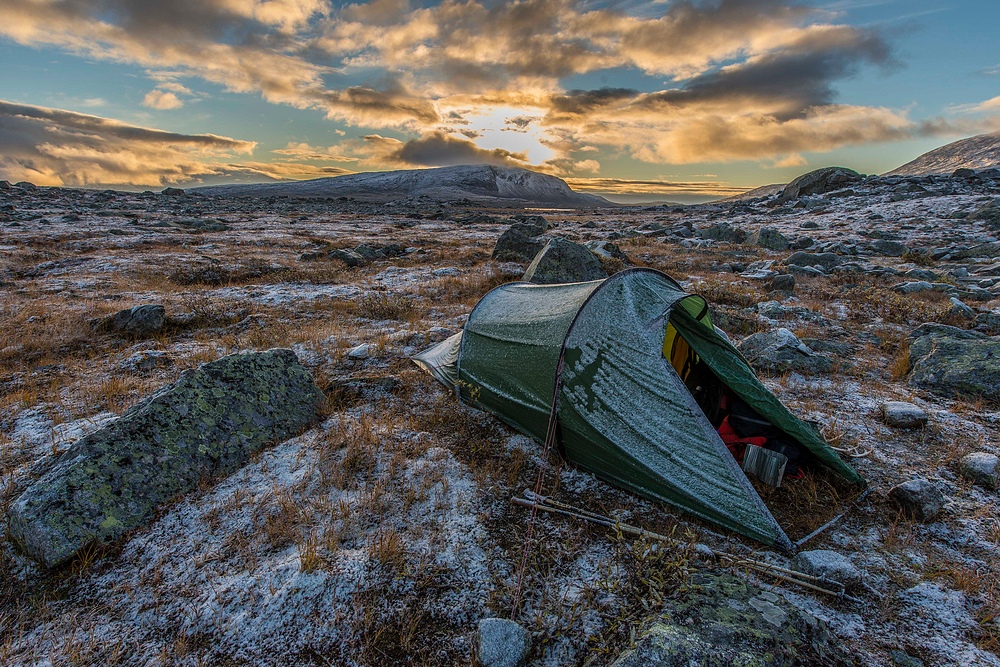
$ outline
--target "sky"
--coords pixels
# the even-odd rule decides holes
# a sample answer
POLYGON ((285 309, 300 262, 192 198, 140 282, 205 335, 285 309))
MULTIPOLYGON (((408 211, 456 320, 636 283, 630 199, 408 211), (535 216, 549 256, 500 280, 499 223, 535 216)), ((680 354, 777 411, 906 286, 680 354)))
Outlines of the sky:
POLYGON ((355 4, 315 0, 0 0, 0 179, 50 185, 132 189, 313 178, 356 172, 479 163, 523 167, 565 178, 572 187, 622 200, 696 201, 724 196, 836 163, 868 174, 886 172, 948 141, 1000 129, 1000 1, 846 0, 831 2, 760 0, 673 1, 525 0, 515 2, 374 0, 355 4))

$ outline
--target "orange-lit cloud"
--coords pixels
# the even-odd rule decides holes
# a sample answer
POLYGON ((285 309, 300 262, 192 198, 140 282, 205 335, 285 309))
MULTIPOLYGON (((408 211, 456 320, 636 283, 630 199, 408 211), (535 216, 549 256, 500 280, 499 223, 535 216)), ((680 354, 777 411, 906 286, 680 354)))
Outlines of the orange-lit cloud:
MULTIPOLYGON (((152 109, 175 110, 204 95, 196 90, 201 80, 233 93, 255 94, 272 103, 317 111, 336 123, 360 128, 369 135, 307 157, 294 155, 292 146, 275 152, 275 161, 356 162, 366 167, 435 166, 465 161, 528 166, 559 175, 595 174, 611 155, 660 165, 745 160, 788 166, 800 165, 801 154, 953 130, 956 123, 943 120, 916 124, 903 110, 854 104, 837 99, 836 84, 866 67, 892 68, 897 64, 885 39, 873 30, 835 23, 832 14, 782 0, 729 0, 663 3, 658 16, 636 16, 581 0, 524 0, 517 2, 447 0, 428 7, 399 0, 375 0, 338 7, 325 0, 85 0, 72 2, 0 0, 0 35, 28 46, 55 47, 89 58, 143 66, 154 85, 142 102, 152 109), (626 86, 566 91, 562 83, 567 76, 603 73, 611 82, 621 70, 657 78, 660 90, 638 90, 626 86), (501 113, 497 128, 482 124, 501 113)), ((992 99, 970 110, 984 117, 967 123, 990 128, 1000 113, 992 99)), ((59 147, 35 150, 51 156, 59 147)), ((202 164, 200 156, 181 162, 202 164)))
POLYGON ((120 185, 151 186, 192 181, 221 174, 234 155, 252 153, 255 143, 213 135, 186 135, 135 126, 100 117, 49 108, 16 104, 0 100, 0 177, 12 181, 27 180, 42 185, 86 186, 91 185, 120 185))

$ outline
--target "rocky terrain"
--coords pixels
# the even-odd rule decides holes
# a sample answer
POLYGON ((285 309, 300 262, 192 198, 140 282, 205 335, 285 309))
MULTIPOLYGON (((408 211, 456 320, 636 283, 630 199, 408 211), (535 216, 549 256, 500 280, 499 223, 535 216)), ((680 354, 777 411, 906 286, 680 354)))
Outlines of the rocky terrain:
POLYGON ((225 197, 173 190, 141 193, 60 189, 0 182, 0 507, 9 524, 0 548, 0 665, 279 665, 510 664, 548 665, 749 664, 786 665, 1000 665, 1000 509, 997 432, 1000 397, 1000 170, 961 171, 953 175, 865 177, 837 168, 815 172, 759 196, 694 206, 627 207, 536 212, 409 199, 385 203, 323 197, 225 197), (544 450, 490 416, 463 406, 409 358, 461 329, 467 313, 490 287, 521 278, 530 264, 531 277, 549 280, 583 265, 600 276, 632 265, 658 268, 713 302, 713 315, 775 394, 798 415, 814 422, 870 484, 867 495, 820 473, 759 492, 794 542, 842 514, 794 557, 721 532, 716 527, 614 488, 550 456, 543 490, 558 500, 674 537, 670 548, 563 516, 539 513, 528 535, 529 513, 509 500, 535 484, 544 450), (848 595, 830 596, 716 557, 722 551, 835 581, 848 595))

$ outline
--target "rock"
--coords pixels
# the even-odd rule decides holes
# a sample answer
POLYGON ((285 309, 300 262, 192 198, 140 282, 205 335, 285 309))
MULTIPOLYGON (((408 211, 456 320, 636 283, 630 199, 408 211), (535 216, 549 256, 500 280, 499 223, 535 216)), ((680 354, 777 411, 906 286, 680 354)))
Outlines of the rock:
POLYGON ((792 254, 785 261, 786 266, 795 266, 810 267, 817 266, 828 272, 832 270, 842 262, 841 256, 830 252, 816 253, 811 253, 799 251, 792 254))
POLYGON ((789 242, 787 238, 776 229, 769 227, 762 227, 749 234, 746 238, 745 243, 749 245, 761 247, 772 250, 785 250, 789 248, 789 242))
POLYGON ((791 568, 805 574, 823 578, 843 584, 848 589, 856 588, 862 584, 862 574, 847 557, 835 551, 829 550, 800 551, 793 560, 791 568))
POLYGON ((916 405, 906 402, 890 401, 881 405, 880 410, 883 418, 887 425, 902 428, 919 428, 927 424, 928 417, 925 411, 916 405))
POLYGON ((909 655, 903 651, 896 649, 889 651, 895 667, 926 667, 925 663, 921 660, 915 657, 909 655))
POLYGON ((5 180, 0 180, 0 191, 9 191, 12 187, 9 181, 5 180))
POLYGON ((519 667, 523 665, 531 647, 531 636, 524 628, 514 621, 498 618, 487 618, 480 621, 478 625, 478 662, 484 667, 519 667))
POLYGON ((930 282, 928 283, 937 282, 940 278, 939 274, 927 269, 914 268, 909 270, 903 274, 907 277, 919 281, 930 282))
POLYGON ((183 189, 171 187, 167 187, 161 191, 161 194, 167 196, 182 196, 186 193, 183 189))
POLYGON ((908 252, 908 248, 903 244, 897 241, 889 240, 876 240, 871 244, 873 252, 878 255, 892 257, 901 257, 908 252))
POLYGON ((988 228, 995 231, 1000 229, 1000 198, 996 198, 978 208, 974 213, 968 217, 972 220, 980 220, 985 221, 988 228))
POLYGON ((824 622, 792 605, 782 597, 731 575, 700 573, 692 577, 693 585, 665 603, 664 611, 648 619, 641 625, 632 648, 622 653, 611 665, 615 667, 689 667, 693 666, 782 667, 803 664, 851 664, 824 622))
POLYGON ((364 257, 353 250, 339 249, 335 249, 330 251, 327 255, 329 259, 338 260, 350 267, 356 267, 365 265, 367 261, 364 257))
POLYGON ((976 484, 991 490, 996 490, 1000 481, 1000 458, 993 454, 984 452, 966 454, 959 462, 959 470, 962 476, 976 484))
POLYGON ((603 279, 608 277, 597 258, 584 246, 559 238, 555 238, 548 242, 535 257, 527 269, 523 277, 524 281, 540 284, 552 284, 589 281, 603 279))
POLYGON ((537 236, 547 231, 551 228, 549 221, 542 216, 537 215, 518 214, 512 217, 516 222, 529 236, 537 236))
POLYGON ((921 281, 912 281, 899 283, 890 287, 891 291, 902 294, 909 294, 935 290, 932 284, 928 282, 920 280, 921 281))
POLYGON ((126 371, 140 373, 152 370, 159 366, 165 366, 170 365, 172 361, 167 353, 163 351, 153 350, 147 350, 143 351, 138 351, 122 361, 120 368, 126 371))
POLYGON ((947 313, 969 320, 974 320, 977 312, 957 298, 951 296, 949 300, 951 305, 947 313))
POLYGON ((958 394, 981 397, 987 400, 1000 400, 1000 337, 990 337, 974 331, 966 331, 944 325, 928 323, 921 326, 911 335, 914 339, 910 345, 909 360, 911 370, 908 382, 910 386, 927 390, 952 399, 958 394))
POLYGON ((785 328, 780 328, 774 331, 754 333, 746 338, 737 346, 740 351, 753 366, 774 373, 782 373, 790 371, 796 371, 808 374, 828 372, 834 363, 829 357, 817 354, 803 344, 792 332, 785 328))
POLYGON ((347 357, 351 359, 360 360, 368 359, 370 356, 370 344, 361 344, 350 349, 347 353, 347 357))
POLYGON ((53 462, 52 466, 12 504, 8 514, 11 536, 20 549, 49 568, 67 562, 81 549, 93 543, 111 542, 152 521, 158 508, 184 493, 196 489, 202 481, 235 471, 266 446, 297 435, 316 418, 324 396, 291 350, 279 350, 231 355, 182 373, 176 384, 166 386, 124 413, 119 419, 76 442, 53 462))
POLYGON ((966 168, 958 168, 951 174, 952 178, 969 178, 973 177, 977 174, 974 169, 966 168))
POLYGON ((770 282, 770 286, 771 290, 778 291, 790 292, 794 291, 795 285, 795 279, 794 275, 788 274, 781 274, 773 277, 770 282))
POLYGON ((940 514, 945 502, 945 496, 936 486, 926 479, 914 479, 895 486, 889 492, 889 497, 896 502, 905 515, 916 520, 927 522, 932 521, 940 514))
POLYGON ((143 304, 119 311, 101 323, 101 327, 109 331, 125 334, 136 337, 148 337, 160 332, 163 328, 165 323, 165 309, 163 305, 149 304, 143 304))
POLYGON ((549 239, 545 237, 539 236, 538 227, 522 223, 517 223, 508 228, 499 238, 496 243, 492 255, 492 259, 502 261, 531 262, 544 247, 549 239))
POLYGON ((631 261, 625 252, 621 250, 619 246, 610 241, 602 240, 592 240, 583 245, 601 260, 618 260, 626 265, 630 265, 631 261))
POLYGON ((743 243, 746 239, 746 233, 741 229, 734 227, 728 223, 723 222, 713 224, 706 228, 701 229, 696 232, 701 239, 733 243, 743 243))
POLYGON ((859 173, 847 168, 834 166, 818 169, 800 176, 785 186, 778 198, 779 203, 807 195, 817 195, 841 189, 860 181, 862 177, 859 173))

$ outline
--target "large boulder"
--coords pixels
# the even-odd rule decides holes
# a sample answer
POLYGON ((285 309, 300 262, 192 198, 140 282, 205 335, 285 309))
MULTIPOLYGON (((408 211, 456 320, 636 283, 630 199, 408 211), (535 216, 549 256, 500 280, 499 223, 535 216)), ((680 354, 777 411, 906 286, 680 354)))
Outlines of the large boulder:
POLYGON ((738 667, 782 667, 805 664, 851 664, 823 621, 792 605, 785 598, 732 575, 702 573, 694 576, 694 584, 667 602, 664 612, 647 620, 638 633, 633 648, 624 652, 612 663, 613 667, 689 667, 693 665, 724 665, 738 667))
POLYGON ((554 238, 545 245, 534 258, 523 276, 524 281, 540 284, 554 284, 576 282, 582 282, 607 278, 607 274, 594 254, 584 246, 559 238, 554 238))
POLYGON ((964 330, 944 325, 923 325, 911 334, 912 340, 910 347, 909 360, 911 370, 908 382, 910 386, 923 389, 951 398, 957 394, 982 397, 988 400, 1000 400, 1000 337, 991 337, 978 332, 964 330))
POLYGON ((231 355, 182 373, 178 381, 157 391, 110 424, 76 442, 55 461, 50 468, 13 503, 9 511, 10 533, 16 546, 49 568, 68 561, 81 549, 95 542, 111 542, 152 521, 158 507, 197 487, 202 480, 236 471, 265 446, 295 436, 316 418, 324 396, 291 350, 282 349, 231 355))
POLYGON ((785 328, 780 328, 773 331, 752 334, 739 343, 738 349, 754 367, 774 373, 793 371, 810 374, 830 371, 833 363, 830 358, 816 353, 799 340, 792 332, 785 328))
POLYGON ((529 262, 544 248, 549 238, 541 235, 542 225, 527 223, 517 223, 510 226, 498 239, 492 254, 492 259, 500 261, 529 262))
POLYGON ((800 176, 789 183, 782 191, 779 197, 779 201, 786 201, 808 195, 818 195, 847 187, 861 180, 862 176, 857 172, 847 168, 834 166, 818 169, 800 176))

